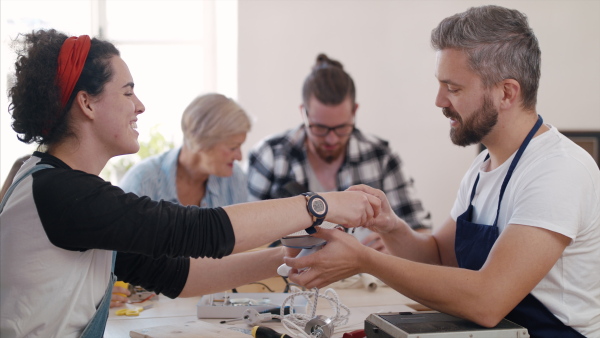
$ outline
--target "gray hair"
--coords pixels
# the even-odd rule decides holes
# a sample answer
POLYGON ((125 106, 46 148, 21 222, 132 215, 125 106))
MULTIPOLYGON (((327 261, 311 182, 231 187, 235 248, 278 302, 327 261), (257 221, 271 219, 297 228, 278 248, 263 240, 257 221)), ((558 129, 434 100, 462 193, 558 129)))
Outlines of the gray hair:
POLYGON ((249 132, 251 128, 251 120, 249 115, 233 100, 223 95, 214 93, 197 96, 188 106, 183 113, 181 125, 184 136, 184 142, 191 150, 209 149, 231 136, 249 132))
POLYGON ((471 69, 480 76, 485 87, 489 88, 505 79, 514 79, 520 84, 523 98, 522 106, 526 109, 535 109, 541 71, 541 53, 537 39, 529 26, 526 15, 516 10, 491 5, 470 8, 465 12, 456 14, 445 19, 431 32, 431 42, 434 49, 439 51, 447 48, 461 50, 467 54, 471 69))

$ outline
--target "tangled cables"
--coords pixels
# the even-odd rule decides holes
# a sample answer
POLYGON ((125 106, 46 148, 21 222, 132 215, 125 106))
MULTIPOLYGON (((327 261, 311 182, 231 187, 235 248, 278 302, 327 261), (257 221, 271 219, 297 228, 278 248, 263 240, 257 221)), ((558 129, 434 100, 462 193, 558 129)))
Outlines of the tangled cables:
POLYGON ((350 314, 350 308, 341 303, 336 292, 330 288, 325 290, 324 294, 319 294, 319 289, 314 288, 310 291, 302 291, 293 287, 292 293, 284 301, 281 307, 280 315, 274 315, 273 318, 280 319, 285 328, 296 337, 307 338, 328 338, 332 336, 335 327, 347 324, 350 314), (294 299, 297 297, 304 297, 307 299, 309 311, 305 314, 297 313, 291 313, 284 316, 284 309, 288 303, 291 310, 294 306, 294 299), (333 317, 328 317, 316 314, 318 301, 319 298, 323 298, 328 301, 334 312, 333 317))

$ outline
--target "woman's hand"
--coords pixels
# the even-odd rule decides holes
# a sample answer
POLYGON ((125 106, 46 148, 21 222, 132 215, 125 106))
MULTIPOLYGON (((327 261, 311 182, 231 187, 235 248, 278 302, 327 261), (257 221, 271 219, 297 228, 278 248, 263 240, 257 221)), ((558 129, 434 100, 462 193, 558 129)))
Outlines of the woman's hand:
POLYGON ((326 217, 327 221, 348 227, 371 226, 375 217, 380 213, 381 205, 381 200, 375 196, 358 190, 354 191, 320 193, 326 201, 329 207, 328 213, 326 217))
POLYGON ((298 255, 302 249, 283 246, 282 245, 283 254, 284 252, 283 257, 294 257, 298 255))

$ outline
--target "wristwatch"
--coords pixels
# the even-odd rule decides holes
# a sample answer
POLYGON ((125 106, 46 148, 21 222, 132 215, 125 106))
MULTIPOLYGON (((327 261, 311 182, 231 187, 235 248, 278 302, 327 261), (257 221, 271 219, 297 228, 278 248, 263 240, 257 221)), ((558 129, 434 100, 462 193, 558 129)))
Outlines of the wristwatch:
POLYGON ((306 197, 307 203, 307 209, 309 213, 312 216, 313 224, 305 230, 309 234, 313 234, 317 231, 314 227, 322 224, 328 211, 328 207, 327 203, 324 198, 316 193, 312 192, 301 193, 306 197))

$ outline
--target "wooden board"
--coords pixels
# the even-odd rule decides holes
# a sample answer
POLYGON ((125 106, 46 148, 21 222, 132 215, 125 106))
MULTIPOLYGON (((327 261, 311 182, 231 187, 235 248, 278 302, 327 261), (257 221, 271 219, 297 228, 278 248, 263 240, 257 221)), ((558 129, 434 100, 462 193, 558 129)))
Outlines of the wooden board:
POLYGON ((227 337, 248 338, 249 335, 241 332, 229 329, 224 326, 219 326, 206 322, 198 320, 199 321, 191 321, 181 325, 168 325, 130 331, 130 338, 137 338, 202 338, 227 337))

